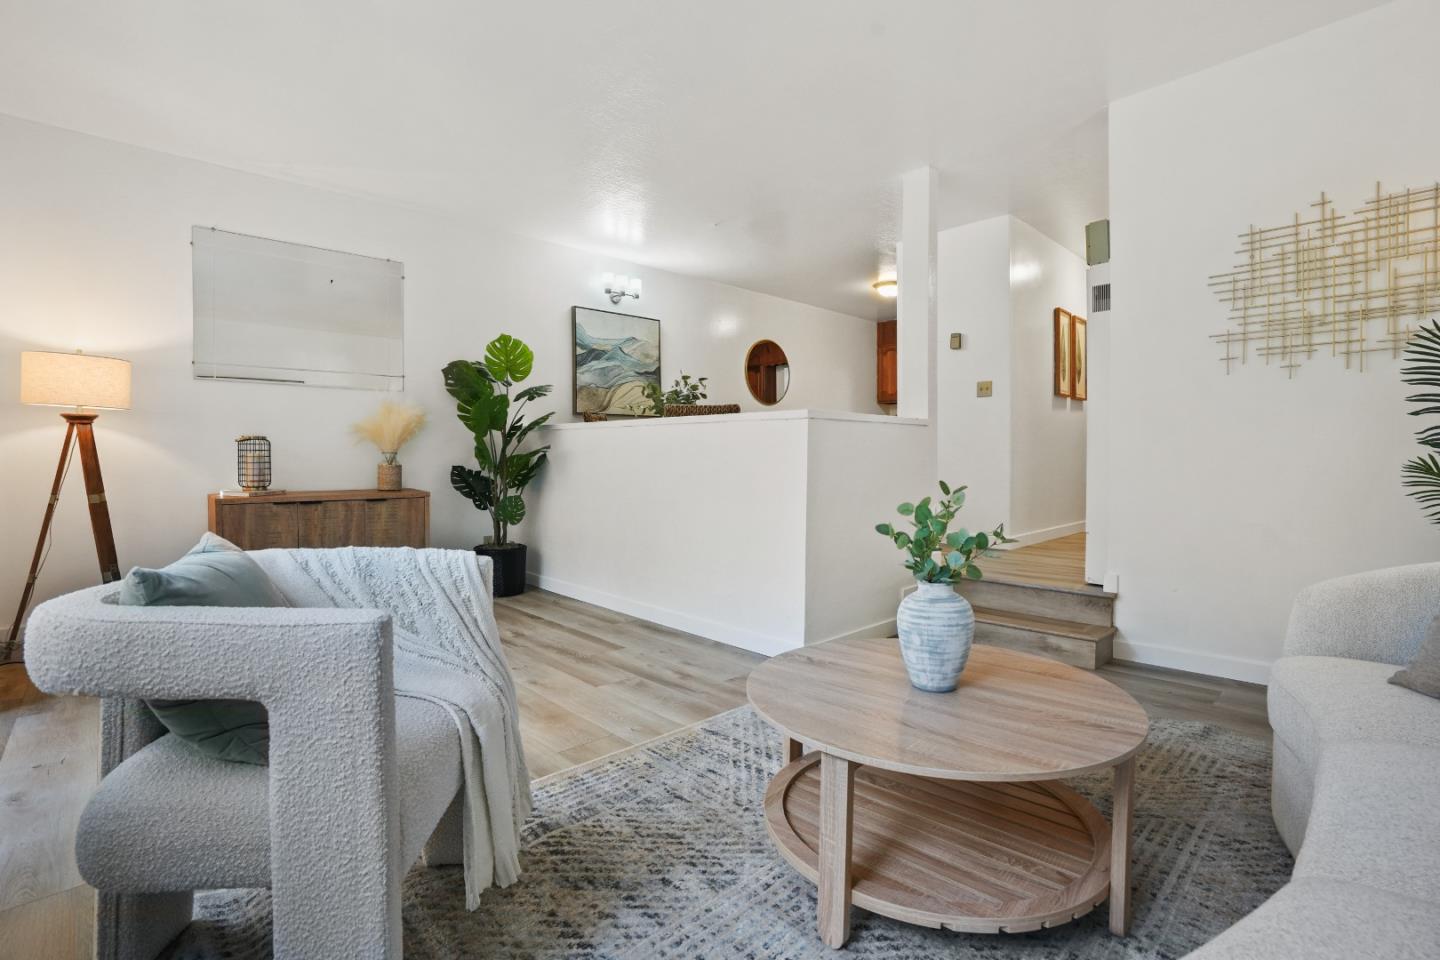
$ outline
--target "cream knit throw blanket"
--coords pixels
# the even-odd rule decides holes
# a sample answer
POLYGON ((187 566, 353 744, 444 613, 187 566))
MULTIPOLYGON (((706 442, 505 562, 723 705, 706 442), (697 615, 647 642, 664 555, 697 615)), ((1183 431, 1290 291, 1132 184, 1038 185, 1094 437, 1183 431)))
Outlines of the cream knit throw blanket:
POLYGON ((380 609, 392 615, 395 694, 434 702, 448 711, 456 723, 461 742, 464 780, 464 863, 467 909, 478 908, 481 893, 491 885, 507 886, 519 878, 519 832, 532 807, 529 780, 520 739, 516 696, 493 613, 490 567, 482 569, 474 554, 459 550, 346 548, 341 549, 268 551, 266 569, 296 605, 380 609))

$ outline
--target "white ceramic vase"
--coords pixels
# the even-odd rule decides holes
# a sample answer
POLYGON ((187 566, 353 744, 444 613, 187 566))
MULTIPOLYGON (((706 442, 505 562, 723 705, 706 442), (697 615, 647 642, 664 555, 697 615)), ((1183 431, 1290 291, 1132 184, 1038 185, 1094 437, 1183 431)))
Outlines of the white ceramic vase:
POLYGON ((953 584, 917 582, 917 590, 902 599, 897 614, 897 624, 901 653, 912 685, 918 689, 931 692, 947 692, 955 689, 969 655, 974 636, 974 615, 970 604, 955 591, 953 584))

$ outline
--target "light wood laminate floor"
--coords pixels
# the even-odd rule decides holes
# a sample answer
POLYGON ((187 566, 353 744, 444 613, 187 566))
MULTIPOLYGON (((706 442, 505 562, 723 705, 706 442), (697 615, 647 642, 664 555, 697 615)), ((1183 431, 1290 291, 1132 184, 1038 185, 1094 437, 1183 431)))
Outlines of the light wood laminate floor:
MULTIPOLYGON (((746 702, 745 680, 760 656, 556 595, 537 591, 497 602, 497 614, 519 698, 522 730, 532 777, 538 778, 671 732, 746 702)), ((36 692, 20 666, 0 666, 0 955, 39 960, 80 960, 92 954, 94 894, 79 878, 73 860, 74 825, 98 777, 98 703, 85 698, 51 698, 36 692)), ((1110 663, 1100 673, 1131 692, 1153 716, 1214 722, 1255 736, 1267 736, 1263 687, 1122 663, 1110 663)))
POLYGON ((1041 585, 1073 588, 1085 586, 1084 565, 1086 534, 1082 532, 1027 546, 994 551, 980 562, 986 577, 1041 585))

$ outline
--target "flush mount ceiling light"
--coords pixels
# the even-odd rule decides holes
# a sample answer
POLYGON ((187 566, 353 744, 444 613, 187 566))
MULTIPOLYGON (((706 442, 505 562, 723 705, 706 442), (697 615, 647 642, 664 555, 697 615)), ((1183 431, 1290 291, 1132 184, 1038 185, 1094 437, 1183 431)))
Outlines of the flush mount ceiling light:
POLYGON ((624 298, 629 297, 637 300, 641 297, 642 285, 640 278, 606 273, 603 275, 604 293, 610 297, 612 304, 617 304, 624 298))
POLYGON ((881 297, 888 298, 893 298, 897 297, 898 287, 897 279, 883 279, 872 284, 873 288, 881 297))

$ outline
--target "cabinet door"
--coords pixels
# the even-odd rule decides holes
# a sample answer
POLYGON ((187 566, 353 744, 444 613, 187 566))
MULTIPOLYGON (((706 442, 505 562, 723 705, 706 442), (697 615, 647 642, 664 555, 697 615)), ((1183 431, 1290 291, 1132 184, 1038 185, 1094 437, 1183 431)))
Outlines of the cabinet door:
POLYGON ((426 546, 428 538, 428 501, 423 498, 397 498, 384 500, 370 501, 365 503, 369 543, 374 546, 385 547, 409 546, 419 548, 426 546))
POLYGON ((897 399, 897 331, 896 320, 877 323, 877 404, 895 404, 897 399))
POLYGON ((298 546, 296 503, 255 503, 240 501, 216 505, 216 533, 243 549, 292 548, 298 546))
POLYGON ((369 545, 364 501, 337 500, 296 504, 299 517, 299 546, 309 548, 325 548, 346 546, 369 545))

